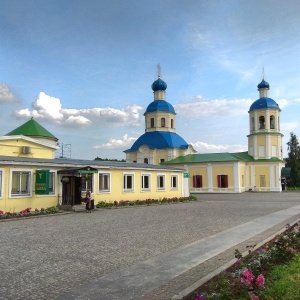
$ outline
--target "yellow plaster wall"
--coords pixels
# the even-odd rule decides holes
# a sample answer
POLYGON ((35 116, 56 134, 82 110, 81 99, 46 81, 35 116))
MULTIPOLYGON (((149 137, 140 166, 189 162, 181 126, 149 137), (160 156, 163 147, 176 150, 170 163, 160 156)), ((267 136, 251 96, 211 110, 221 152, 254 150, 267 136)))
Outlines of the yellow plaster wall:
MULTIPOLYGON (((100 201, 112 202, 115 200, 141 200, 150 198, 154 199, 178 197, 181 197, 183 193, 182 188, 183 183, 181 171, 175 171, 133 170, 119 169, 117 170, 101 170, 102 172, 111 174, 110 180, 111 184, 110 192, 99 193, 98 174, 94 174, 94 185, 93 196, 96 204, 100 201), (128 192, 123 190, 123 174, 134 174, 134 190, 128 192), (141 191, 141 174, 150 174, 151 178, 151 189, 148 191, 141 191), (157 190, 156 186, 157 178, 157 174, 165 175, 165 190, 157 190), (177 189, 171 189, 171 175, 177 175, 178 181, 178 185, 177 189)), ((55 194, 51 195, 35 195, 35 174, 38 167, 15 167, 14 169, 23 170, 31 170, 33 173, 31 185, 32 194, 31 196, 9 197, 10 166, 5 166, 7 167, 0 168, 3 172, 3 178, 4 182, 2 194, 2 198, 0 198, 0 210, 7 212, 18 212, 29 207, 33 210, 36 208, 40 209, 58 205, 58 199, 61 192, 60 176, 56 176, 55 194)), ((46 167, 43 169, 50 169, 46 167)))
POLYGON ((25 140, 19 139, 15 139, 17 140, 4 140, 0 141, 0 155, 7 156, 20 157, 41 158, 49 159, 53 159, 55 154, 55 151, 50 148, 40 145, 25 140), (22 146, 26 146, 31 148, 31 153, 27 154, 22 153, 22 146))

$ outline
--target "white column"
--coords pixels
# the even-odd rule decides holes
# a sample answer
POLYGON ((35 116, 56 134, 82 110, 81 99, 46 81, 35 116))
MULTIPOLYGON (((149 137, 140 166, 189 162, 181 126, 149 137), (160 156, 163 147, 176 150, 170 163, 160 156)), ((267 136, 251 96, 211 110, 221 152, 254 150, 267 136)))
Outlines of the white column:
POLYGON ((208 163, 207 166, 207 172, 208 188, 208 192, 213 192, 213 184, 212 171, 212 167, 211 163, 208 163))
POLYGON ((240 181, 239 166, 238 162, 235 162, 233 168, 234 184, 234 191, 235 193, 239 193, 240 191, 240 181))
POLYGON ((270 135, 266 135, 266 158, 269 159, 271 158, 271 151, 270 147, 271 149, 270 143, 271 145, 271 139, 270 135))

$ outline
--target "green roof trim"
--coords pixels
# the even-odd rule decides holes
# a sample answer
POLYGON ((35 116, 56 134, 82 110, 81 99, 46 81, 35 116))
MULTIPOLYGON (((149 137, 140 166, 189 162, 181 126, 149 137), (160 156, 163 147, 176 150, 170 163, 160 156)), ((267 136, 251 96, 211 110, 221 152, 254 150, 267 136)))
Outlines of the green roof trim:
POLYGON ((246 151, 247 152, 227 153, 214 153, 194 154, 190 154, 185 156, 181 156, 169 161, 164 162, 163 164, 179 164, 194 163, 217 162, 239 161, 250 162, 278 162, 283 161, 275 157, 273 157, 269 159, 260 159, 256 160, 246 151))
POLYGON ((59 140, 47 130, 43 127, 37 122, 31 118, 31 119, 22 125, 10 132, 5 135, 7 136, 22 135, 30 137, 42 137, 52 139, 56 141, 59 140))

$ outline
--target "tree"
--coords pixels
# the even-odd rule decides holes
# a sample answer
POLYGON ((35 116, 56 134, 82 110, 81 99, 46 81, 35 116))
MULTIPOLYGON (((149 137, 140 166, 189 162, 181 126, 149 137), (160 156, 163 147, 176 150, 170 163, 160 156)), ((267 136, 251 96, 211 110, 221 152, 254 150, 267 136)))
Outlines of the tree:
POLYGON ((288 148, 288 156, 286 159, 286 167, 290 167, 291 171, 290 186, 300 187, 300 148, 297 136, 292 132, 290 134, 290 139, 288 143, 287 142, 288 148))
POLYGON ((115 162, 113 161, 118 162, 126 162, 126 160, 124 159, 119 160, 117 159, 113 159, 101 158, 97 157, 93 160, 102 161, 110 161, 115 162))

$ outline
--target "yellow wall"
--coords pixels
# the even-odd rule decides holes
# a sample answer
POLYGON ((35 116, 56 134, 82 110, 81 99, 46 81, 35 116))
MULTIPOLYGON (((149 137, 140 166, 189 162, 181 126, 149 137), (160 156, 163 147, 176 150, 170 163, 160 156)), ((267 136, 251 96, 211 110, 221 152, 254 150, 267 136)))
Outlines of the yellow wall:
MULTIPOLYGON (((182 197, 182 172, 165 171, 133 170, 112 170, 110 173, 113 179, 111 185, 111 192, 99 192, 98 189, 95 189, 93 194, 95 199, 95 203, 98 201, 103 201, 112 202, 115 200, 119 201, 122 200, 135 200, 152 198, 153 199, 177 197, 182 197), (123 191, 123 174, 133 174, 135 183, 134 187, 134 191, 123 191), (151 189, 148 191, 142 191, 141 184, 141 175, 143 174, 150 175, 151 181, 151 189), (157 190, 157 174, 165 175, 165 190, 157 190), (177 189, 171 189, 171 175, 177 175, 178 181, 178 185, 177 189)), ((95 183, 95 187, 98 187, 98 175, 94 177, 95 183)))
MULTIPOLYGON (((156 170, 125 169, 109 170, 100 170, 100 172, 111 174, 110 180, 111 184, 110 192, 99 192, 98 174, 94 174, 94 185, 93 196, 96 204, 100 201, 112 202, 115 200, 142 200, 150 198, 154 199, 180 197, 183 195, 182 184, 182 171, 156 170), (134 191, 123 191, 123 174, 134 174, 134 191), (151 178, 151 189, 148 191, 141 191, 141 174, 150 174, 151 178), (159 190, 156 188, 157 178, 157 174, 165 175, 165 190, 159 190), (177 189, 171 189, 171 175, 177 175, 177 189)), ((38 209, 45 208, 52 206, 58 206, 62 191, 62 185, 60 181, 62 176, 56 174, 55 183, 55 194, 51 195, 35 195, 35 174, 38 167, 31 167, 25 166, 15 167, 5 166, 0 168, 2 172, 3 185, 2 196, 0 199, 0 210, 7 212, 18 212, 29 207, 33 210, 36 208, 38 209), (32 193, 31 196, 10 196, 10 174, 12 170, 23 171, 32 171, 31 189, 32 193)), ((56 169, 50 169, 53 173, 56 169)), ((48 169, 50 168, 45 167, 42 169, 48 169)))
POLYGON ((54 157, 54 150, 50 148, 33 143, 32 142, 20 139, 15 139, 17 140, 4 140, 0 141, 0 155, 6 156, 23 157, 38 158, 53 159, 54 157), (22 153, 23 146, 26 146, 31 148, 31 153, 28 154, 22 153))

